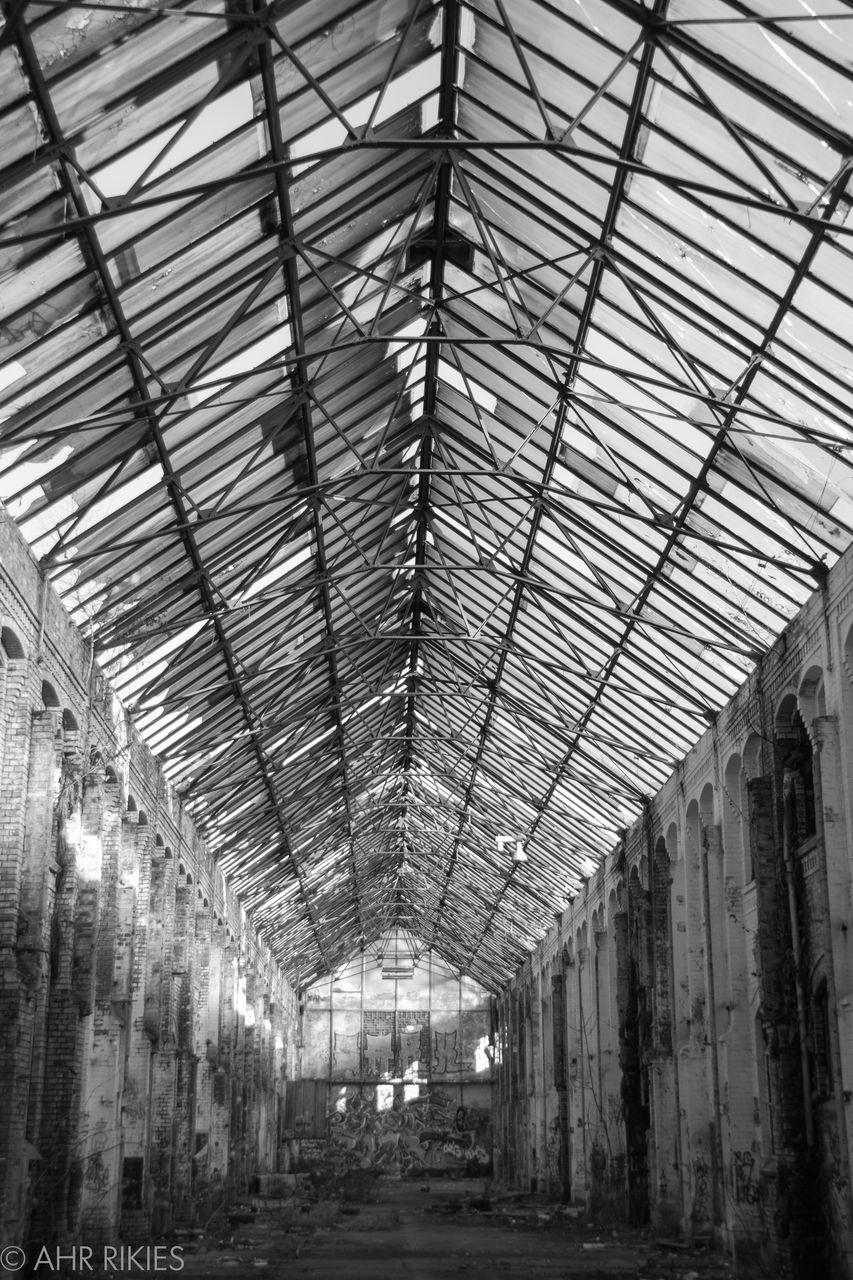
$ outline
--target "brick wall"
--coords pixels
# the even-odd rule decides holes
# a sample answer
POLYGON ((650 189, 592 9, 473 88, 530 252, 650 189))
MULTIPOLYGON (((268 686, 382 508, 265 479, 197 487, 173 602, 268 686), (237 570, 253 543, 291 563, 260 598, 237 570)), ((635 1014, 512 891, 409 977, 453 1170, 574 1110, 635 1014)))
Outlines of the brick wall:
POLYGON ((501 1173, 513 1186, 525 1187, 538 1157, 541 1129, 520 1120, 564 1091, 568 1124, 566 1160, 572 1200, 611 1216, 649 1215, 655 1225, 686 1237, 713 1239, 743 1262, 756 1261, 782 1277, 853 1275, 853 861, 850 856, 853 815, 853 553, 847 553, 711 727, 613 849, 603 849, 600 870, 580 889, 498 1001, 496 1042, 505 1058, 499 1065, 495 1125, 513 1151, 502 1158, 501 1173), (554 1084, 526 1070, 523 1057, 537 1041, 528 992, 547 982, 564 1005, 562 1080, 554 1084), (795 822, 786 864, 784 810, 785 772, 790 769, 795 822), (815 805, 811 826, 803 816, 812 790, 815 805))
POLYGON ((192 823, 95 665, 88 647, 37 570, 12 524, 0 516, 0 968, 0 1063, 9 1104, 0 1109, 0 1234, 5 1242, 35 1244, 76 1239, 89 1243, 144 1242, 175 1221, 189 1225, 247 1186, 250 1176, 277 1168, 279 1115, 284 1091, 284 1052, 296 1022, 295 996, 223 879, 192 823))

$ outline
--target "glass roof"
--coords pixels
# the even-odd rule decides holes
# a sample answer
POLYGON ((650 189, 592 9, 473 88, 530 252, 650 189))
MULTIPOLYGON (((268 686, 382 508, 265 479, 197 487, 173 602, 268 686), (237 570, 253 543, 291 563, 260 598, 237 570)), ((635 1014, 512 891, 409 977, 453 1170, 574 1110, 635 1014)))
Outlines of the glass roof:
POLYGON ((506 978, 792 617, 853 537, 850 136, 853 132, 853 5, 835 0, 668 0, 301 0, 191 0, 162 4, 24 0, 0 27, 0 494, 250 911, 293 979, 302 985, 398 927, 492 988, 506 978))

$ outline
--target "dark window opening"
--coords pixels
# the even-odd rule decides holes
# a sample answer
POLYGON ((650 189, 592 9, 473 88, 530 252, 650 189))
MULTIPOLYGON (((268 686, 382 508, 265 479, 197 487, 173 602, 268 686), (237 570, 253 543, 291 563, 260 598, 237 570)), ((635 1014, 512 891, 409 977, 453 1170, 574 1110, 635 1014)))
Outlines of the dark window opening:
POLYGON ((830 1046, 830 1028, 828 994, 826 980, 822 979, 813 995, 811 1009, 812 1020, 811 1035, 811 1061, 813 1094, 818 1099, 827 1099, 833 1094, 832 1062, 830 1046))

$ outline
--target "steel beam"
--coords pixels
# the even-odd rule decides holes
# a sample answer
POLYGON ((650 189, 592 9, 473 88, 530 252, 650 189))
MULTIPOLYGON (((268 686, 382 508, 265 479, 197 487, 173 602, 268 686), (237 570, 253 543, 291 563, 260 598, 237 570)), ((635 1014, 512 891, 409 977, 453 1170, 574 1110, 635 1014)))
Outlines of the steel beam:
MULTIPOLYGON (((218 614, 213 591, 204 561, 192 531, 181 484, 175 471, 157 418, 149 412, 146 416, 149 435, 164 475, 166 491, 175 516, 177 533, 189 561, 203 610, 211 619, 217 646, 235 699, 250 733, 253 749, 272 811, 279 816, 281 845, 298 879, 299 870, 290 850, 287 833, 279 813, 277 798, 269 774, 269 763, 253 732, 254 714, 244 689, 236 660, 218 614)), ((39 111, 52 144, 61 149, 63 174, 70 198, 78 211, 86 208, 78 180, 71 147, 64 135, 28 29, 20 22, 16 32, 16 43, 39 111)), ((125 314, 105 256, 92 224, 86 223, 80 228, 83 252, 87 255, 123 348, 136 392, 143 400, 147 399, 147 384, 144 367, 130 326, 125 314)), ((303 894, 307 912, 311 915, 311 904, 303 894)), ((322 952, 321 939, 314 931, 318 946, 322 952)))

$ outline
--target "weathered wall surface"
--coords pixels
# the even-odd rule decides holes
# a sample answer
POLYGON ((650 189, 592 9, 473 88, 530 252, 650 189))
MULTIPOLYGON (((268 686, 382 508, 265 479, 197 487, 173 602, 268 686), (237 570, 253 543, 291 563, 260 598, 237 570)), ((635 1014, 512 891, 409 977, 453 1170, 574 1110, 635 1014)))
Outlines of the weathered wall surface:
POLYGON ((302 1081, 292 1088, 288 1105, 287 1133, 294 1167, 307 1168, 318 1162, 326 1166, 371 1168, 386 1175, 411 1177, 434 1173, 482 1175, 490 1170, 492 1155, 491 1101, 492 1057, 490 996, 472 981, 455 977, 438 957, 427 953, 420 959, 411 980, 383 979, 381 963, 366 954, 333 979, 315 984, 306 992, 299 1059, 302 1081))
POLYGON ((505 1178, 693 1236, 713 1236, 742 1256, 757 1254, 782 1275, 852 1275, 850 1178, 853 1130, 853 916, 851 912, 851 846, 853 790, 853 556, 847 555, 705 735, 563 913, 499 1002, 496 1055, 496 1163, 505 1178))
POLYGON ((7 1242, 150 1240, 171 1221, 196 1221, 260 1170, 276 1168, 286 1052, 293 1052, 294 999, 271 956, 253 932, 181 806, 92 661, 90 650, 40 576, 12 524, 0 521, 0 1068, 6 1095, 0 1114, 0 1235, 7 1242))

